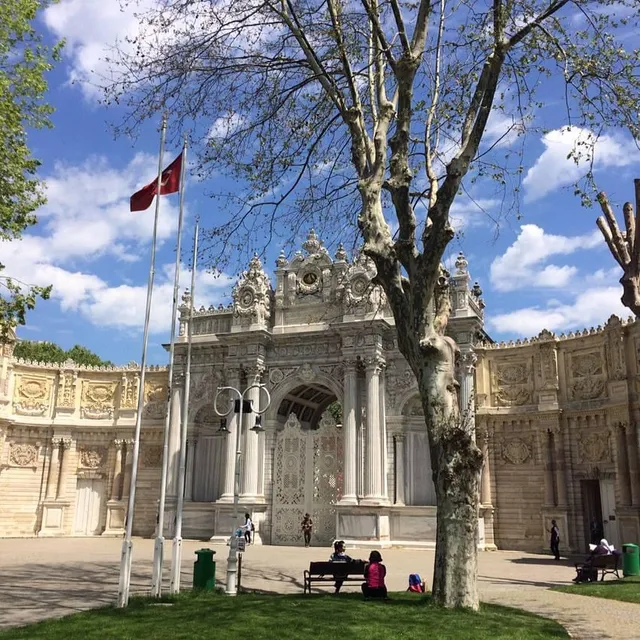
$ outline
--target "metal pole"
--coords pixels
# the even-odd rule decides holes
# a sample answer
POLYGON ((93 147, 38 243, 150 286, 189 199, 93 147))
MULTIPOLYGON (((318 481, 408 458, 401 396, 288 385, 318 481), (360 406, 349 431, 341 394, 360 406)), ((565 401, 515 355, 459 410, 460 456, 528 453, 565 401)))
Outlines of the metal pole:
POLYGON ((232 533, 229 546, 229 553, 227 563, 227 570, 226 591, 227 595, 234 596, 237 594, 237 540, 236 531, 237 527, 240 485, 241 438, 243 426, 243 417, 244 393, 238 392, 240 399, 239 416, 236 434, 236 455, 235 470, 234 493, 234 504, 232 520, 232 533))
POLYGON ((179 454, 179 469, 177 491, 176 524, 172 548, 172 558, 170 588, 170 593, 179 593, 180 587, 181 554, 182 548, 182 530, 186 467, 186 456, 189 400, 190 392, 190 376, 192 349, 193 321, 193 315, 197 261, 199 221, 196 217, 194 237, 191 280, 191 294, 189 315, 186 368, 185 377, 185 389, 183 397, 181 428, 181 440, 179 454))
POLYGON ((157 528, 154 548, 152 582, 151 595, 160 598, 162 590, 162 573, 164 561, 164 520, 169 462, 168 449, 172 409, 173 376, 174 368, 176 321, 180 280, 181 246, 183 222, 184 202, 187 144, 185 139, 182 153, 180 187, 180 200, 177 235, 176 253, 171 324, 169 356, 168 385, 167 389, 168 403, 164 427, 163 450, 161 484, 157 528))
POLYGON ((167 122, 167 116, 165 112, 162 119, 158 171, 155 212, 146 303, 141 367, 135 428, 131 480, 128 505, 127 509, 125 537, 122 543, 118 596, 118 606, 122 608, 128 605, 130 586, 132 559, 132 533, 140 442, 141 421, 144 404, 144 391, 149 325, 155 269, 156 247, 163 165, 163 155, 167 122))

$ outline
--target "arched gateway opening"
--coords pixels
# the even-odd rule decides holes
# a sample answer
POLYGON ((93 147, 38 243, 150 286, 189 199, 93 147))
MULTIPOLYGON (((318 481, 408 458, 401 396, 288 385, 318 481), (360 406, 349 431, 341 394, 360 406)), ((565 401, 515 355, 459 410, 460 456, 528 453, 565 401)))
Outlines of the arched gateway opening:
POLYGON ((335 506, 342 494, 343 467, 343 439, 340 421, 340 406, 333 391, 320 384, 306 384, 296 387, 281 400, 277 410, 278 428, 275 441, 274 458, 273 511, 272 544, 302 546, 301 522, 305 513, 309 513, 313 521, 313 532, 311 544, 315 546, 328 546, 336 537, 336 513, 335 506))

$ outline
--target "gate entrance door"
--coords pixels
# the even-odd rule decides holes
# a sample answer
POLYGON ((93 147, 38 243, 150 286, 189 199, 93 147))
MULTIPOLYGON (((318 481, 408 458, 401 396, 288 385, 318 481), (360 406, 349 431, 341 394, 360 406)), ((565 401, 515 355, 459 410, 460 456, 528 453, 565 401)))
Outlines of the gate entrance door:
POLYGON ((304 544, 301 528, 301 522, 305 513, 309 513, 313 521, 312 546, 328 546, 333 542, 336 532, 336 516, 335 505, 341 497, 342 485, 342 435, 331 415, 327 411, 321 418, 318 430, 303 430, 296 415, 291 413, 283 429, 278 435, 276 442, 274 468, 273 515, 272 544, 299 546, 304 544))

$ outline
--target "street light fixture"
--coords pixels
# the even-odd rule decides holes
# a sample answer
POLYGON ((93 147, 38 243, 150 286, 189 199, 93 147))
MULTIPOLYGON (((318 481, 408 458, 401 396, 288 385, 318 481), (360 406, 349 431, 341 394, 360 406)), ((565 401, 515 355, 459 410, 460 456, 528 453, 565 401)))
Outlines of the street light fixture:
POLYGON ((249 386, 242 392, 235 387, 227 386, 218 388, 214 402, 214 411, 222 418, 220 432, 229 432, 226 426, 226 417, 233 412, 238 413, 238 421, 236 431, 236 455, 234 493, 233 525, 229 548, 229 552, 227 564, 227 577, 226 594, 234 597, 237 593, 237 571, 238 567, 236 526, 238 519, 238 512, 240 485, 241 435, 243 424, 243 413, 256 413, 256 421, 251 430, 257 433, 263 432, 262 421, 262 416, 268 409, 271 403, 271 397, 264 384, 257 383, 249 386), (256 388, 265 392, 267 400, 265 407, 260 411, 259 406, 259 395, 258 398, 258 407, 254 410, 252 406, 252 401, 245 398, 246 394, 256 388), (225 412, 219 411, 217 405, 219 396, 226 391, 236 394, 238 399, 230 403, 229 409, 225 412))

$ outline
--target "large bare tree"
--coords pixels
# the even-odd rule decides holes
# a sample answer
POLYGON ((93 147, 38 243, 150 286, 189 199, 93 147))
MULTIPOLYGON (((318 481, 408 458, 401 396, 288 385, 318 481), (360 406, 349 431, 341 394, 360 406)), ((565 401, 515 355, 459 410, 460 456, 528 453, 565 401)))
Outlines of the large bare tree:
POLYGON ((621 303, 633 312, 636 317, 640 317, 640 226, 638 222, 638 214, 640 210, 640 179, 634 180, 636 208, 635 213, 632 202, 625 203, 623 207, 623 215, 625 223, 625 231, 620 229, 607 195, 603 192, 599 193, 597 198, 604 215, 597 217, 597 225, 601 231, 612 256, 622 269, 623 273, 620 282, 623 288, 621 303))
POLYGON ((446 336, 451 301, 442 257, 455 232, 450 222, 451 207, 466 183, 487 177, 508 193, 516 193, 523 170, 518 153, 487 128, 490 115, 507 124, 502 135, 569 125, 585 131, 572 153, 576 161, 592 157, 593 146, 602 129, 622 126, 637 135, 638 64, 636 55, 617 42, 638 22, 635 0, 610 1, 528 0, 159 0, 151 11, 146 0, 139 36, 120 45, 113 55, 114 76, 109 80, 106 99, 127 108, 120 130, 129 133, 166 108, 177 131, 188 131, 199 153, 197 175, 214 180, 218 171, 232 177, 234 188, 223 194, 226 212, 220 225, 214 220, 208 238, 212 266, 241 248, 254 248, 276 236, 288 238, 311 221, 338 236, 356 229, 377 269, 376 283, 384 289, 398 329, 399 348, 417 378, 429 440, 438 508, 433 598, 443 606, 477 608, 478 476, 483 462, 470 424, 464 420, 457 404, 452 367, 454 347, 446 336))

